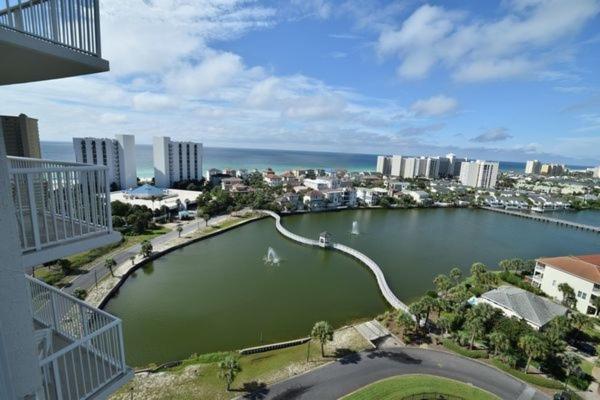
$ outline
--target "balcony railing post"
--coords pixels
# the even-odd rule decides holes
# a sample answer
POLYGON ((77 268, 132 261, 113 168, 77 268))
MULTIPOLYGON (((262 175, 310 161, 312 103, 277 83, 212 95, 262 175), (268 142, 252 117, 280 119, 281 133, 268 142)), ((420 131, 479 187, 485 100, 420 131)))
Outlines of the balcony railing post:
POLYGON ((57 400, 63 400, 62 389, 62 384, 60 375, 58 362, 58 358, 52 361, 52 365, 54 380, 54 385, 55 391, 57 398, 57 400))
MULTIPOLYGON (((93 0, 94 4, 94 22, 95 44, 95 48, 93 52, 96 56, 101 57, 101 44, 100 23, 100 19, 99 0, 93 0)), ((89 49, 90 51, 93 49, 89 49)))
POLYGON ((50 6, 51 31, 51 36, 54 41, 59 41, 58 20, 58 14, 56 0, 49 0, 50 6))
POLYGON ((50 295, 52 311, 52 319, 53 327, 54 329, 58 329, 58 323, 57 308, 56 299, 53 293, 50 292, 49 295, 50 295))
POLYGON ((30 211, 30 215, 33 231, 34 242, 36 250, 41 250, 41 242, 39 224, 37 210, 37 201, 36 203, 34 184, 33 185, 34 174, 30 173, 27 173, 26 176, 28 191, 28 198, 30 211))

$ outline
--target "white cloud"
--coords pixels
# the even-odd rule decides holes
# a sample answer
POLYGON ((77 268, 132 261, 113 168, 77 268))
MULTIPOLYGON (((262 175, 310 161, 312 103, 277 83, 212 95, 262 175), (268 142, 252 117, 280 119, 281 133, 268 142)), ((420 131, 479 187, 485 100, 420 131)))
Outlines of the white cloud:
POLYGON ((473 142, 484 143, 504 141, 509 139, 513 137, 512 135, 508 133, 508 129, 502 127, 490 129, 479 135, 469 140, 473 142))
POLYGON ((143 92, 133 96, 132 102, 134 110, 143 111, 158 111, 174 107, 177 105, 177 102, 172 98, 166 95, 162 94, 147 92, 143 92))
POLYGON ((99 121, 104 124, 118 124, 123 123, 127 121, 127 116, 123 114, 106 112, 108 113, 102 113, 99 118, 99 121))
POLYGON ((436 65, 449 69, 456 80, 469 81, 478 81, 526 75, 543 69, 546 64, 551 64, 559 55, 551 54, 549 47, 569 38, 600 12, 600 3, 596 0, 581 0, 574 2, 559 0, 516 2, 509 3, 508 13, 503 17, 492 21, 467 18, 466 14, 437 6, 423 5, 413 12, 399 27, 382 29, 375 48, 381 57, 395 56, 399 58, 398 74, 403 79, 425 78, 436 65))
POLYGON ((241 59, 238 55, 227 52, 223 53, 211 54, 202 60, 199 64, 195 65, 184 64, 177 68, 170 71, 165 78, 165 84, 168 91, 189 95, 202 95, 214 89, 227 85, 241 73, 245 70, 241 59))
POLYGON ((443 95, 438 95, 426 99, 422 99, 415 102, 411 105, 411 109, 417 116, 439 116, 450 113, 456 110, 458 106, 458 102, 453 98, 443 95))

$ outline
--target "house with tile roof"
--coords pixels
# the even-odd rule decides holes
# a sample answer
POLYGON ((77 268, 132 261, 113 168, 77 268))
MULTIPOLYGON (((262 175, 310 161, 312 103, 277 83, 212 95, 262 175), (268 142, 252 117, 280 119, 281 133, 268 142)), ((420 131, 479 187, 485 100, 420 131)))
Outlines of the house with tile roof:
POLYGON ((590 254, 590 255, 547 257, 537 259, 536 264, 532 278, 532 284, 551 297, 562 300, 562 294, 558 288, 561 283, 567 283, 574 289, 577 301, 576 308, 582 313, 590 315, 598 315, 598 311, 592 304, 592 300, 600 295, 600 254, 590 254))

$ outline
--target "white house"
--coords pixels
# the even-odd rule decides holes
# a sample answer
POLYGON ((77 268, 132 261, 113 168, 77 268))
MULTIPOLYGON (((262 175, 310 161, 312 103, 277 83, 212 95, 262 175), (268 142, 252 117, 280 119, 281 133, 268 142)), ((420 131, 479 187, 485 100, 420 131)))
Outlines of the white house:
POLYGON ((600 254, 593 254, 591 255, 569 256, 542 258, 536 259, 536 264, 532 278, 533 285, 539 288, 548 295, 557 299, 562 300, 563 295, 559 290, 560 283, 567 283, 574 289, 577 301, 577 310, 585 314, 595 315, 599 312, 591 304, 591 300, 600 294, 600 254))
POLYGON ((376 205, 381 197, 387 195, 387 190, 383 188, 375 188, 357 187, 356 190, 356 198, 361 200, 364 203, 369 206, 376 205))
POLYGON ((554 318, 567 313, 568 309, 561 305, 550 300, 534 294, 523 289, 514 286, 504 285, 482 294, 476 301, 477 304, 486 303, 495 308, 500 310, 508 317, 516 317, 524 320, 531 326, 536 329, 540 329, 554 318))

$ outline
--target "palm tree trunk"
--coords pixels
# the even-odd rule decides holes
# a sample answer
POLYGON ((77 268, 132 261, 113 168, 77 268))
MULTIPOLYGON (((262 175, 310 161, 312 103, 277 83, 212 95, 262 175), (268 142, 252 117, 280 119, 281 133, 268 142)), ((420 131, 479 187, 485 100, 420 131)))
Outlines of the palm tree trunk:
POLYGON ((528 357, 528 359, 525 369, 525 373, 528 373, 529 368, 532 357, 530 357, 532 356, 528 357))
POLYGON ((474 348, 473 347, 474 342, 475 338, 475 334, 472 334, 470 342, 470 349, 474 348))
POLYGON ((322 356, 324 359, 324 345, 323 341, 320 342, 321 346, 321 350, 322 356))

